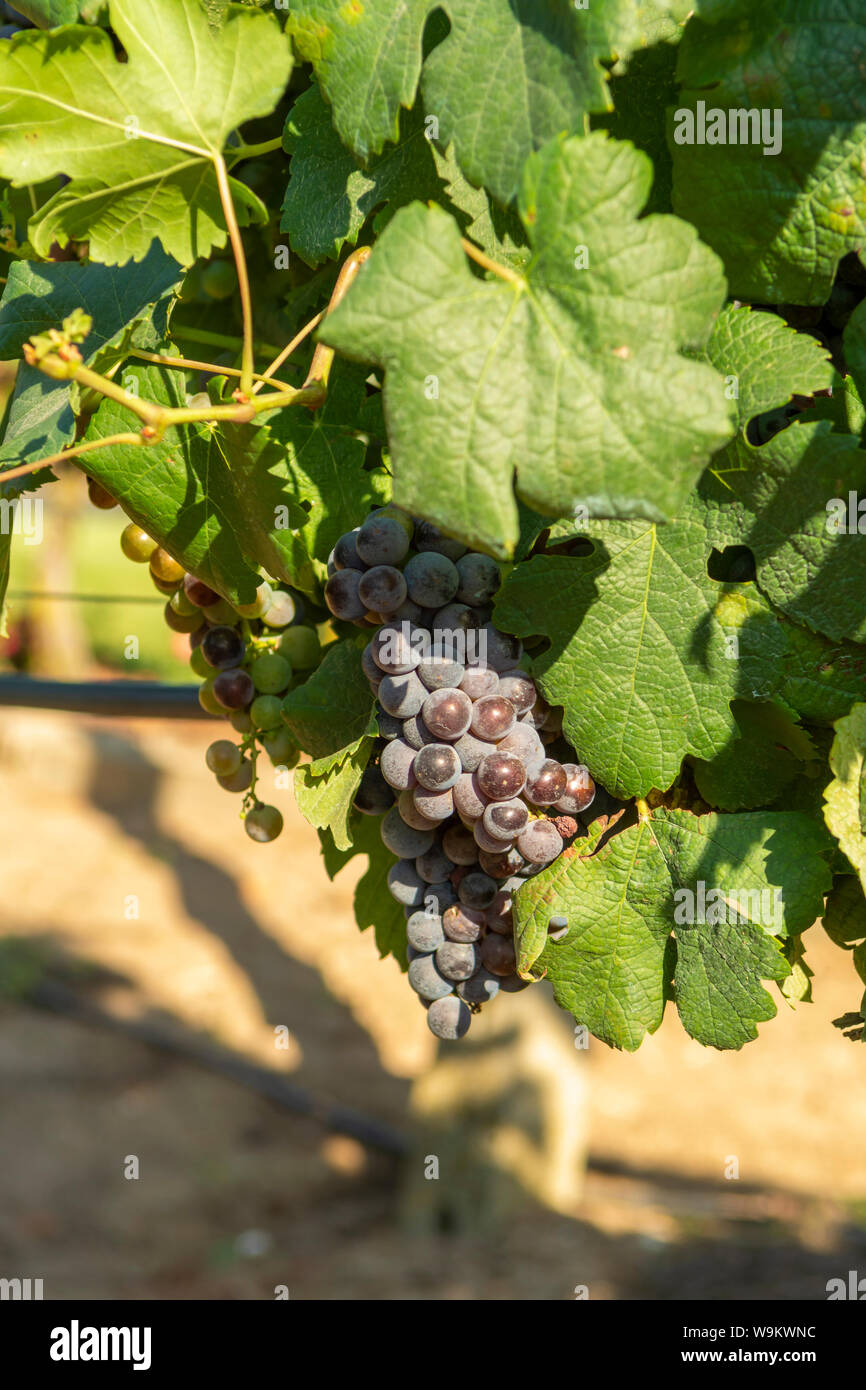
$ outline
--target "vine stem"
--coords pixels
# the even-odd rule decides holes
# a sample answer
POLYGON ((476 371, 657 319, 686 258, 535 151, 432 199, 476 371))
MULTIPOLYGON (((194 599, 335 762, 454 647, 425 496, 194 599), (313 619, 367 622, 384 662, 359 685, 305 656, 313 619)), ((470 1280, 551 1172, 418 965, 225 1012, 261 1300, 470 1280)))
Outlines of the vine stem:
POLYGON ((0 473, 0 482, 4 483, 33 472, 44 467, 48 467, 74 457, 103 447, 125 445, 138 445, 145 442, 140 433, 120 433, 95 441, 85 442, 40 459, 0 473))
MULTIPOLYGON (((243 344, 242 339, 235 336, 221 334, 173 322, 172 331, 174 338, 186 338, 192 342, 199 342, 208 346, 223 348, 232 351, 241 351, 243 344)), ((280 351, 275 345, 263 342, 257 344, 259 352, 263 355, 274 356, 280 351)))
MULTIPOLYGON (((241 377, 239 369, 183 357, 174 357, 132 349, 129 355, 155 364, 177 369, 205 370, 220 375, 241 377)), ((258 390, 267 380, 286 391, 294 389, 291 384, 283 382, 271 375, 269 369, 264 373, 253 373, 257 384, 253 391, 258 390)))
MULTIPOLYGON (((363 246, 356 249, 346 260, 340 270, 326 312, 326 316, 338 305, 361 268, 371 255, 371 247, 363 246)), ((305 388, 319 386, 325 393, 334 356, 334 349, 319 342, 315 348, 307 376, 303 384, 305 388)))
POLYGON ((309 334, 315 329, 325 316, 325 311, 321 311, 308 322, 267 367, 253 388, 253 394, 257 393, 266 380, 277 380, 272 375, 309 334))
POLYGON ((652 814, 648 804, 644 798, 636 798, 635 803, 640 823, 648 823, 652 818, 652 814))
POLYGON ((231 147, 226 150, 226 155, 234 161, 261 156, 282 149, 282 137, 275 137, 269 140, 250 145, 242 144, 238 146, 231 147))
POLYGON ((524 283, 523 278, 515 271, 493 260, 474 244, 465 238, 461 238, 461 245, 466 255, 482 267, 508 282, 522 287, 524 283))
POLYGON ((219 154, 214 161, 221 202, 236 266, 241 303, 243 326, 243 336, 240 388, 245 395, 251 394, 254 373, 252 304, 247 267, 241 236, 228 178, 228 174, 224 158, 219 154))

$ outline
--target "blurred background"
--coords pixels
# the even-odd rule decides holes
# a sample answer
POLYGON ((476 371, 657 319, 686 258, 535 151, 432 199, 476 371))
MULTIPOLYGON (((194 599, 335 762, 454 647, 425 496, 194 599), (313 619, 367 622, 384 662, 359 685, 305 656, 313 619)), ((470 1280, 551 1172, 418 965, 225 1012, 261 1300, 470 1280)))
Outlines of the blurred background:
MULTIPOLYGON (((394 960, 379 961, 372 933, 358 934, 351 906, 358 861, 329 883, 316 839, 277 780, 270 798, 286 815, 287 831, 271 845, 253 845, 242 831, 238 800, 217 787, 203 760, 219 721, 116 719, 5 707, 0 717, 0 1277, 43 1278, 45 1298, 271 1298, 280 1284, 298 1299, 574 1299, 729 1299, 824 1298, 827 1279, 866 1272, 866 1103, 862 1050, 831 1025, 859 997, 850 962, 816 927, 805 937, 816 1001, 793 1012, 779 996, 779 1014, 741 1054, 717 1054, 689 1041, 671 1010, 660 1033, 629 1057, 582 1038, 542 984, 487 1008, 463 1044, 438 1049, 394 960)), ((126 676, 188 681, 187 638, 168 632, 145 566, 130 565, 118 548, 123 515, 90 507, 83 477, 72 470, 44 492, 44 542, 14 538, 7 635, 0 647, 0 671, 78 680, 126 676)))

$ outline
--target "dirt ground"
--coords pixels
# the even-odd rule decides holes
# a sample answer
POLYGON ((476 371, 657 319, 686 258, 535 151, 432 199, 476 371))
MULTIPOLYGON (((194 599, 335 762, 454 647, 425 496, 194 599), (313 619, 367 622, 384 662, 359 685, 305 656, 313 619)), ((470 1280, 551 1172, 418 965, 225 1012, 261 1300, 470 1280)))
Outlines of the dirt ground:
POLYGON ((794 1012, 780 999, 779 1014, 741 1054, 717 1054, 689 1041, 672 1013, 635 1056, 573 1048, 571 1022, 546 1002, 546 985, 497 1002, 472 1028, 478 1046, 463 1072, 438 1059, 422 1013, 393 961, 379 961, 371 933, 358 935, 350 907, 356 867, 327 882, 314 834, 294 811, 289 790, 274 789, 287 823, 280 841, 254 846, 243 833, 236 800, 214 785, 202 762, 211 724, 111 721, 5 709, 0 727, 0 898, 3 936, 39 946, 50 976, 122 1021, 149 1024, 178 1047, 159 1051, 118 1030, 84 1025, 11 994, 0 1002, 0 1277, 43 1277, 46 1298, 272 1298, 278 1285, 298 1299, 569 1299, 584 1285, 592 1298, 822 1298, 827 1279, 866 1265, 866 1051, 830 1025, 859 998, 850 962, 815 928, 807 939, 817 1002, 794 1012), (318 1104, 348 1105, 411 1139, 409 1159, 379 1154, 188 1060, 183 1049, 216 1044, 301 1086, 318 1104), (426 1202, 421 1166, 430 1153, 430 1117, 438 1105, 443 1157, 459 1155, 439 1182, 456 1200, 426 1202), (495 1098, 497 1130, 480 1179, 462 1141, 495 1098), (480 1108, 465 1120, 446 1109, 456 1076, 480 1108))

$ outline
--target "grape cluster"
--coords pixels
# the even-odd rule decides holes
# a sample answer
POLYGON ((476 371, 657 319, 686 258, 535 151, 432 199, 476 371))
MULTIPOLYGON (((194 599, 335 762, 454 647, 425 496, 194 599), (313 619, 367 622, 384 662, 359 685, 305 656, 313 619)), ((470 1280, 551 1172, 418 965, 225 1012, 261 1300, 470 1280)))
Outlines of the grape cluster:
POLYGON ((363 654, 363 667, 378 701, 378 754, 365 773, 354 805, 363 813, 382 816, 381 838, 396 860, 388 875, 388 889, 406 913, 410 984, 425 1005, 429 1029, 440 1039, 458 1039, 468 1031, 472 1015, 500 991, 516 992, 528 984, 516 973, 512 895, 525 880, 553 862, 581 829, 577 817, 592 804, 596 788, 585 766, 550 756, 561 739, 561 713, 549 706, 521 666, 522 643, 492 626, 490 603, 500 584, 499 566, 488 556, 468 550, 430 525, 389 506, 371 515, 360 528, 341 537, 330 558, 325 598, 335 618, 377 628, 363 654))
MULTIPOLYGON (((257 759, 262 750, 275 767, 292 769, 299 760, 299 751, 282 719, 282 701, 289 690, 306 679, 323 657, 315 622, 328 616, 296 592, 263 579, 251 604, 232 606, 207 584, 189 572, 137 524, 130 521, 120 536, 121 549, 130 561, 148 565, 153 584, 166 598, 164 617, 170 630, 189 635, 191 668, 200 681, 199 702, 208 713, 228 719, 239 740, 219 738, 206 749, 206 763, 224 790, 243 795, 242 810, 246 832, 255 841, 270 842, 281 833, 284 818, 276 807, 262 803, 257 794, 257 759)), ((92 478, 87 481, 90 500, 102 510, 118 505, 110 493, 92 478)))

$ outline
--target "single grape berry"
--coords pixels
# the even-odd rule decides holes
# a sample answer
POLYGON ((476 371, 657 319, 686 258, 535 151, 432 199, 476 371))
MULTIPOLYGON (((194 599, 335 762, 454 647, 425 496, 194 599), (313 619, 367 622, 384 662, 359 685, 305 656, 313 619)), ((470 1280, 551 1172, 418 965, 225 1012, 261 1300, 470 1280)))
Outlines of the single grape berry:
POLYGON ((460 759, 454 748, 446 744, 431 743, 426 745, 416 753, 413 768, 418 783, 427 790, 439 792, 453 786, 461 774, 461 766, 460 759))
POLYGON ((435 552, 443 555, 453 562, 457 560, 466 553, 467 548, 461 543, 446 536, 434 525, 427 521, 420 521, 416 523, 414 540, 415 548, 420 552, 435 552))
POLYGON ((391 806, 384 817, 380 828, 381 838, 387 849, 398 858, 414 859, 430 850, 436 841, 432 830, 413 828, 404 821, 398 806, 391 806))
POLYGON ((273 594, 270 602, 264 610, 261 616, 263 624, 274 629, 286 628, 293 622, 296 612, 296 606, 292 595, 283 590, 277 590, 273 594))
MULTIPOLYGON (((266 730, 261 734, 260 741, 273 765, 277 767, 284 767, 288 770, 296 766, 300 758, 300 751, 287 728, 283 726, 266 730)), ((255 700, 250 709, 254 709, 257 702, 255 700)))
POLYGON ((469 979, 460 983, 457 988, 457 996, 469 1006, 480 1006, 496 997, 500 987, 500 980, 483 966, 469 979))
POLYGON ((221 788, 229 792, 237 794, 247 791, 251 785, 252 777, 252 763, 250 759, 244 759, 238 769, 233 773, 217 776, 217 781, 221 788))
POLYGON ((481 817, 488 803, 477 782, 477 773, 463 773, 455 784, 452 795, 455 809, 461 817, 474 821, 481 817))
POLYGON ((131 522, 126 526, 121 534, 120 542, 124 555, 135 563, 147 563, 157 547, 157 542, 150 537, 143 529, 136 524, 131 522))
POLYGON ((501 887, 484 913, 485 924, 490 931, 509 937, 513 935, 513 893, 501 887))
POLYGON ((561 765, 566 775, 566 788, 564 793, 554 804, 556 810, 568 815, 576 815, 589 807, 594 799, 596 791, 595 784, 585 765, 566 763, 561 765))
POLYGON ((392 675, 406 674, 416 669, 421 659, 421 641, 412 640, 418 637, 419 630, 406 623, 388 623, 379 629, 366 649, 381 674, 392 675))
POLYGON ((265 652, 258 656, 250 665, 250 674, 257 691, 264 694, 276 694, 286 689, 291 678, 292 668, 288 661, 277 653, 265 652))
POLYGON ((190 602, 199 608, 206 608, 219 601, 220 595, 208 585, 188 572, 183 579, 183 590, 190 602))
POLYGON ((488 603, 498 591, 501 581, 500 571, 496 561, 486 555, 470 551, 456 562, 460 582, 456 597, 461 602, 471 605, 482 605, 488 603))
POLYGON ((421 953, 432 953, 445 941, 442 920, 439 915, 420 910, 416 910, 409 916, 406 927, 407 941, 410 946, 421 953))
POLYGON ((485 829, 494 840, 507 841, 514 840, 526 826, 529 818, 528 808, 522 800, 516 798, 505 801, 495 801, 486 809, 481 820, 485 829))
POLYGON ((356 551, 363 564, 374 568, 382 566, 397 566, 403 561, 409 549, 410 538, 405 528, 395 517, 376 513, 367 518, 355 536, 356 551))
POLYGON ((495 692, 499 683, 499 677, 496 672, 485 666, 471 666, 466 669, 462 678, 458 685, 473 701, 495 692))
POLYGON ((376 716, 377 722, 378 736, 386 742, 402 735, 405 727, 403 722, 383 710, 379 709, 376 716))
POLYGON ((429 1029, 439 1040, 452 1041, 461 1039, 469 1029, 471 1021, 471 1012, 467 1004, 453 994, 435 999, 428 1008, 426 1017, 429 1029))
POLYGON ((216 698, 213 688, 216 676, 212 675, 202 683, 198 691, 198 698, 200 705, 207 713, 221 716, 225 715, 225 709, 216 698))
POLYGON ((335 566, 337 570, 349 568, 363 571, 365 567, 363 562, 357 552, 356 541, 360 528, 355 528, 352 532, 344 533, 338 540, 332 553, 335 566))
POLYGON ((483 759, 490 753, 496 751, 497 745, 493 742, 479 739, 470 733, 465 733, 452 745, 460 758, 462 768, 464 772, 475 772, 483 759))
POLYGON ((545 758, 545 751, 544 746, 536 730, 525 723, 517 723, 510 733, 497 744, 498 751, 512 753, 519 757, 529 771, 536 764, 543 762, 545 758))
POLYGON ((482 963, 475 944, 448 940, 437 948, 435 955, 437 969, 446 979, 457 982, 470 978, 482 963))
POLYGON ((366 571, 361 577, 358 589, 359 596, 367 608, 378 613, 391 613, 401 605, 406 598, 406 582, 400 570, 388 565, 378 565, 366 571))
POLYGON ((246 671, 240 668, 220 670, 213 680, 213 694, 218 703, 226 710, 243 709, 250 705, 255 695, 255 690, 252 679, 246 671))
POLYGON ((473 828, 473 835, 479 852, 493 853, 500 849, 508 848, 512 842, 497 839, 488 833, 481 818, 475 822, 473 828))
POLYGON ((512 670, 518 666, 523 650, 522 643, 515 637, 501 632, 488 622, 483 628, 482 635, 486 652, 486 664, 498 672, 512 670))
POLYGON ((201 646, 198 646, 191 651, 189 662, 190 667, 194 674, 201 679, 207 679, 212 673, 212 669, 207 662, 201 649, 201 646))
POLYGON ((458 902, 447 908, 442 917, 442 925, 445 936, 450 940, 458 942, 475 942, 482 936, 485 924, 485 917, 483 911, 470 907, 458 902))
POLYGON ((403 572, 410 599, 425 608, 439 609, 453 599, 459 585, 459 575, 455 564, 443 554, 431 551, 416 554, 407 563, 403 572))
POLYGON ((419 751, 428 744, 434 744, 436 740, 425 724, 423 718, 420 713, 403 720, 401 727, 402 736, 409 745, 419 751))
POLYGON ((105 487, 89 475, 87 480, 88 496, 92 505, 101 510, 110 510, 118 505, 117 500, 111 495, 105 487))
POLYGON ((402 675, 384 676, 377 690, 379 702, 386 712, 402 720, 418 714, 422 710, 427 694, 426 688, 422 685, 414 671, 402 675))
POLYGON ((355 809, 366 815, 380 815, 392 808, 394 801, 394 792, 383 776, 379 767, 371 763, 365 770, 353 803, 355 809))
POLYGON ((234 730, 241 733, 246 733, 251 732, 253 727, 251 718, 247 712, 243 710, 235 710, 229 716, 229 721, 234 730))
POLYGON ((422 830, 438 830, 439 822, 424 815, 416 806, 414 800, 414 792, 411 788, 399 792, 397 799, 397 805, 402 819, 412 828, 422 830))
POLYGON ((202 655, 210 666, 221 671, 239 666, 243 660, 246 648, 244 640, 240 633, 233 627, 214 627, 205 634, 201 644, 202 655))
POLYGON ((453 797, 451 789, 435 792, 417 786, 412 793, 416 808, 430 820, 439 821, 447 820, 453 813, 454 807, 453 797))
POLYGON ((550 821, 541 819, 530 822, 517 839, 517 848, 530 865, 546 865, 556 859, 562 850, 563 842, 556 828, 550 821))
POLYGON ((242 756, 240 748, 229 740, 221 739, 210 744, 205 753, 207 765, 216 776, 230 776, 240 769, 242 761, 242 756))
POLYGON ((538 697, 538 692, 534 682, 530 677, 520 670, 510 670, 502 673, 499 678, 498 693, 510 700, 518 716, 526 712, 532 708, 538 697))
POLYGON ((526 781, 526 769, 523 763, 515 753, 496 751, 484 757, 476 772, 477 784, 484 796, 496 801, 509 801, 518 796, 526 781))
POLYGON ((409 965, 408 978, 410 987, 423 998, 434 1001, 451 994, 453 988, 452 983, 444 978, 437 967, 434 955, 423 954, 417 957, 409 965))
POLYGON ((477 848, 472 834, 467 828, 460 824, 455 824, 448 827, 444 833, 442 843, 444 851, 455 864, 466 866, 474 864, 477 857, 477 848))
POLYGON ((288 628, 281 636, 277 648, 278 652, 288 660, 293 669, 302 670, 309 670, 317 667, 321 659, 322 652, 317 631, 314 627, 298 624, 288 628))
POLYGON ((517 848, 502 848, 496 851, 488 851, 480 850, 478 858, 481 869, 488 875, 500 881, 509 879, 520 871, 525 865, 525 861, 517 848))
POLYGON ((525 795, 535 806, 545 806, 552 805, 565 794, 567 787, 567 775, 561 764, 551 759, 546 759, 538 766, 531 769, 526 780, 525 795))
POLYGON ((421 709, 426 726, 438 738, 448 741, 455 741, 469 730, 473 709, 472 702, 466 694, 458 689, 446 688, 427 693, 423 686, 425 696, 421 709))
POLYGON ((437 689, 458 687, 464 675, 465 668, 460 661, 454 659, 453 654, 454 648, 448 643, 439 642, 434 644, 419 664, 417 671, 418 676, 427 689, 432 691, 437 689))
POLYGON ((415 859, 415 865, 419 875, 429 884, 439 883, 448 880, 455 867, 453 863, 443 851, 439 845, 435 844, 415 859))
POLYGON ((387 783, 396 790, 401 791, 413 788, 418 784, 414 768, 415 752, 402 738, 395 738, 387 743, 380 755, 380 768, 387 783))
POLYGON ((476 737, 490 741, 497 741, 508 735, 515 726, 516 716, 514 707, 508 699, 501 695, 496 693, 479 698, 472 707, 470 727, 471 731, 476 737))
POLYGON ((402 905, 414 908, 422 906, 427 885, 417 872, 413 862, 401 859, 390 868, 387 877, 387 883, 390 894, 402 905))
POLYGON ((263 843, 270 842, 276 839, 283 827, 283 818, 279 810, 275 807, 261 803, 257 803, 247 813, 244 822, 246 832, 253 840, 263 843))
POLYGON ((483 626, 478 617, 478 611, 465 604, 452 602, 439 609, 433 616, 430 622, 431 628, 442 635, 441 640, 449 639, 453 640, 455 636, 483 626))
POLYGON ((496 976, 508 976, 514 972, 516 965, 516 955, 513 941, 508 937, 494 932, 486 936, 481 943, 480 950, 481 961, 486 969, 496 976))
POLYGON ((265 731, 273 731, 280 727, 282 720, 282 702, 277 696, 269 694, 262 694, 254 698, 249 709, 250 718, 255 729, 265 731))
POLYGON ((164 619, 167 625, 172 631, 189 634, 197 629, 201 622, 200 612, 197 611, 193 614, 178 613, 172 606, 171 600, 164 607, 164 619))
POLYGON ((499 884, 487 874, 480 872, 470 872, 463 877, 458 887, 458 897, 461 903, 468 907, 483 910, 490 905, 498 890, 499 884))
POLYGON ((162 583, 172 585, 174 589, 179 586, 183 580, 186 572, 183 566, 178 562, 163 547, 157 547, 151 554, 149 562, 150 573, 154 578, 162 583))
POLYGON ((325 601, 332 614, 339 619, 347 621, 354 621, 365 617, 367 610, 359 594, 361 575, 356 569, 347 569, 338 571, 327 580, 324 591, 325 601))
POLYGON ((238 621, 238 615, 232 605, 222 598, 218 598, 216 602, 201 610, 201 614, 208 626, 235 626, 238 621))
POLYGON ((248 619, 259 618, 272 601, 273 595, 272 585, 265 580, 259 584, 254 599, 249 603, 238 603, 234 605, 237 614, 248 619))

